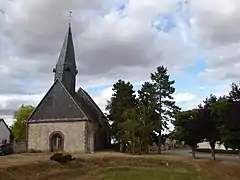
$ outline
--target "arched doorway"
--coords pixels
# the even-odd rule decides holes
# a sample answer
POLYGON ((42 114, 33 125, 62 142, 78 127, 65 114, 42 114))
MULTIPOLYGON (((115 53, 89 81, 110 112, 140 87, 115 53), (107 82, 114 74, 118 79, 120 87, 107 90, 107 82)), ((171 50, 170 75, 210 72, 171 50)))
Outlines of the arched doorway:
POLYGON ((64 136, 62 132, 54 132, 50 135, 49 139, 50 145, 50 152, 59 151, 63 151, 64 149, 64 136))

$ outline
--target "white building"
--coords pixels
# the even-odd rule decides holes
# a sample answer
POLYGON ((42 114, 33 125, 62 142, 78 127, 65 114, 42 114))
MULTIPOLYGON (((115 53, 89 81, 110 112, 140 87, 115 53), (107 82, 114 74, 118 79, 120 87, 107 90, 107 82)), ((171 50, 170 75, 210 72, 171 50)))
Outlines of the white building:
POLYGON ((10 141, 11 130, 10 129, 3 119, 0 119, 0 145, 2 144, 9 143, 10 141))
MULTIPOLYGON (((209 142, 201 142, 203 143, 199 143, 197 144, 199 149, 211 149, 209 142)), ((219 144, 218 141, 215 145, 215 149, 218 150, 225 150, 225 148, 223 144, 219 144)))

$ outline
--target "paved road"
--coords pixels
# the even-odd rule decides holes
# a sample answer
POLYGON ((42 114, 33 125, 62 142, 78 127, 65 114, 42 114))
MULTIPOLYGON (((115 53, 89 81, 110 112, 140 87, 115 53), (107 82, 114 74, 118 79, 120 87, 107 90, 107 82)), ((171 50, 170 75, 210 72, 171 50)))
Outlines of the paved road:
MULTIPOLYGON (((240 159, 239 159, 238 155, 218 154, 216 154, 216 159, 223 161, 227 161, 236 162, 240 163, 240 159)), ((166 154, 173 155, 188 157, 191 157, 192 155, 191 150, 182 150, 176 149, 178 150, 170 150, 166 152, 166 154)), ((210 159, 212 158, 210 153, 200 153, 196 152, 196 157, 199 158, 210 159)))

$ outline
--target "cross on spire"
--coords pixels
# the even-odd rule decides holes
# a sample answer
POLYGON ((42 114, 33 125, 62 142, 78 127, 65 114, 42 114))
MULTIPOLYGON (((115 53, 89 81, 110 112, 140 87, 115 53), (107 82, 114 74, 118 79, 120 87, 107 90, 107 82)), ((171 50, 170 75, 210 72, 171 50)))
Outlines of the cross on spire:
POLYGON ((69 11, 69 26, 71 24, 72 16, 72 11, 69 11))

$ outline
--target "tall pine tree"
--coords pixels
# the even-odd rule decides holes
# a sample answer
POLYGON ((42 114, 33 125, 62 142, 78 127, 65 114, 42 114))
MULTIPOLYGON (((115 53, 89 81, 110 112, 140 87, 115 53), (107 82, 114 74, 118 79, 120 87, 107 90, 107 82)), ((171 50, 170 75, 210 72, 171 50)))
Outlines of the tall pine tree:
POLYGON ((171 80, 170 79, 170 75, 168 75, 168 71, 166 67, 162 66, 158 66, 160 67, 157 67, 157 71, 153 73, 151 73, 151 79, 155 90, 156 106, 156 112, 158 113, 158 117, 156 120, 156 126, 157 126, 156 130, 159 134, 158 141, 158 145, 159 147, 158 152, 160 155, 161 151, 161 143, 162 145, 161 138, 161 134, 164 129, 168 128, 167 125, 168 121, 172 119, 175 112, 176 111, 180 109, 175 105, 175 101, 173 100, 173 96, 172 96, 175 91, 175 89, 172 85, 176 82, 171 80))

